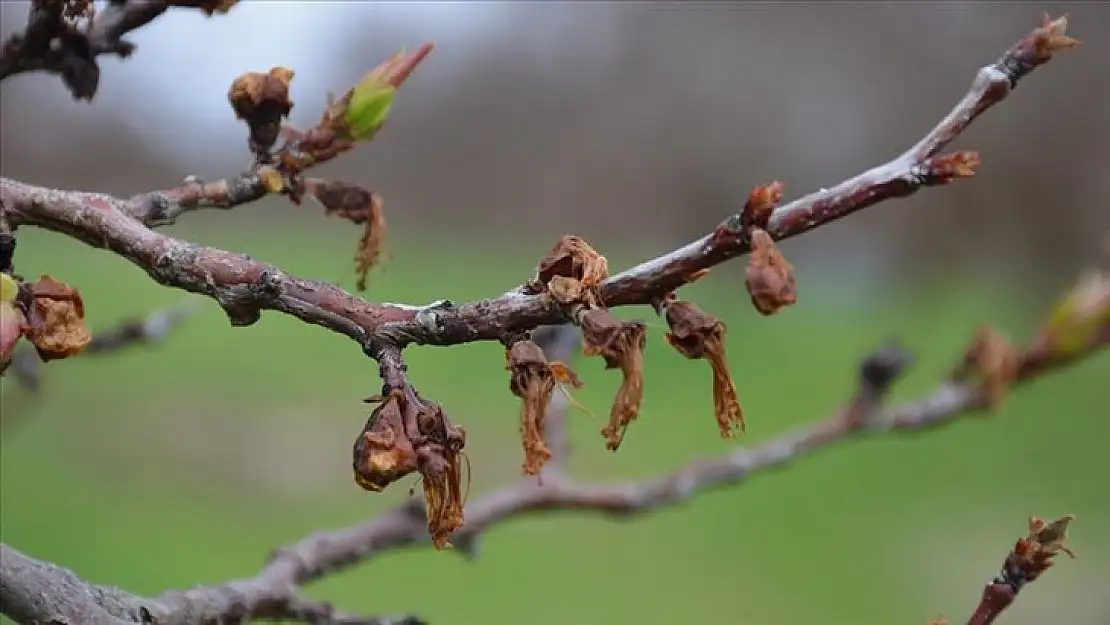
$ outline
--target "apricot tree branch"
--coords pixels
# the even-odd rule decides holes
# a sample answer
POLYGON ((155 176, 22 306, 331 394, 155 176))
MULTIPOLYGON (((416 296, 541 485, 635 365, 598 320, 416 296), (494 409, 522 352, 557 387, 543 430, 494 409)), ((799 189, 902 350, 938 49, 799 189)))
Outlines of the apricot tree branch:
MULTIPOLYGON (((52 190, 0 177, 0 200, 8 207, 11 226, 32 225, 69 235, 94 247, 106 248, 138 265, 159 283, 212 297, 224 308, 234 326, 251 325, 265 309, 279 311, 350 337, 365 349, 373 340, 402 347, 409 344, 452 345, 481 340, 500 340, 508 335, 568 321, 566 309, 545 293, 531 294, 522 287, 493 298, 454 305, 446 301, 435 307, 368 302, 328 283, 295 277, 277 268, 242 255, 193 244, 151 231, 138 220, 158 226, 180 210, 150 199, 170 197, 169 205, 181 207, 181 194, 147 194, 127 201, 102 194, 52 190)), ((1065 36, 1065 17, 1044 24, 1022 39, 996 62, 980 69, 967 95, 923 140, 900 156, 832 187, 815 192, 780 207, 771 214, 765 229, 776 241, 797 236, 887 199, 909 196, 922 187, 940 185, 971 174, 978 155, 967 152, 938 156, 939 152, 985 110, 1003 100, 1020 80, 1053 57, 1053 53, 1075 43, 1065 36)), ((701 276, 709 268, 751 250, 741 213, 722 221, 713 232, 696 241, 606 279, 601 292, 606 306, 647 304, 701 276)), ((240 189, 237 182, 209 183, 221 189, 240 189)))
POLYGON ((60 75, 76 100, 91 100, 97 91, 100 71, 97 56, 113 54, 126 59, 137 47, 122 38, 129 33, 146 25, 174 6, 200 9, 211 15, 216 12, 226 12, 236 0, 112 0, 103 10, 93 11, 91 0, 32 0, 27 25, 23 32, 11 35, 0 49, 0 80, 25 72, 43 71, 60 75))

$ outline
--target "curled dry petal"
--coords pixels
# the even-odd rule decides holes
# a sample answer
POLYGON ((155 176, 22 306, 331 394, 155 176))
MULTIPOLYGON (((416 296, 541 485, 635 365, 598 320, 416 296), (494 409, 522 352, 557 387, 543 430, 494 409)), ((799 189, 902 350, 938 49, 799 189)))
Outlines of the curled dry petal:
POLYGON ((463 525, 465 496, 462 492, 462 450, 465 445, 465 429, 452 425, 438 404, 417 399, 413 393, 408 402, 410 409, 416 410, 416 419, 421 433, 427 441, 424 447, 418 450, 425 502, 428 530, 437 549, 450 548, 449 536, 463 525))
POLYGON ((762 315, 772 315, 784 307, 796 303, 797 292, 795 279, 792 266, 778 250, 771 235, 759 228, 753 228, 751 232, 751 252, 746 270, 746 286, 754 306, 762 315))
POLYGON ((600 291, 601 284, 608 276, 608 268, 607 259, 596 251, 590 244, 580 237, 573 235, 566 235, 553 247, 537 267, 535 282, 547 288, 552 297, 563 304, 580 303, 590 307, 603 307, 600 291))
POLYGON ((584 353, 588 356, 600 356, 604 358, 607 369, 620 369, 622 373, 622 382, 614 399, 609 422, 601 433, 607 438, 607 449, 614 451, 619 448, 628 425, 637 418, 641 407, 643 392, 643 355, 646 344, 646 326, 642 322, 634 321, 626 322, 618 320, 606 309, 592 309, 581 315, 580 324, 584 341, 584 353))
POLYGON ((31 286, 32 303, 27 315, 27 336, 34 346, 43 361, 66 358, 79 353, 91 342, 92 337, 84 323, 84 312, 83 303, 79 292, 43 274, 38 281, 31 286))
POLYGON ((746 426, 734 383, 729 372, 724 342, 726 331, 726 325, 715 317, 704 312, 693 303, 685 301, 675 301, 667 304, 665 315, 670 331, 664 338, 680 353, 688 359, 705 359, 709 362, 713 376, 713 397, 715 413, 721 437, 727 439, 733 437, 735 429, 744 431, 746 426))
POLYGON ((549 363, 540 346, 530 340, 516 342, 506 352, 507 368, 510 372, 510 391, 522 400, 520 431, 525 457, 523 472, 528 475, 537 475, 552 456, 543 438, 546 413, 556 383, 566 383, 576 387, 582 387, 581 381, 566 365, 556 362, 549 363))
POLYGON ((378 264, 384 252, 386 229, 386 223, 380 196, 360 186, 339 181, 329 181, 314 179, 306 179, 304 188, 316 199, 325 206, 326 214, 337 216, 357 224, 365 224, 363 234, 357 246, 355 258, 357 280, 356 289, 365 292, 369 272, 378 264))
POLYGON ((992 408, 998 407, 1016 378, 1021 359, 1021 354, 1005 335, 992 327, 985 326, 978 329, 953 375, 953 379, 964 379, 972 374, 977 375, 987 398, 988 406, 992 408))
POLYGON ((1075 519, 1075 515, 1069 514, 1050 522, 1038 517, 1034 516, 1029 519, 1029 533, 1027 539, 1036 543, 1040 551, 1046 554, 1051 555, 1062 552, 1074 559, 1076 554, 1067 547, 1067 534, 1070 524, 1075 519))

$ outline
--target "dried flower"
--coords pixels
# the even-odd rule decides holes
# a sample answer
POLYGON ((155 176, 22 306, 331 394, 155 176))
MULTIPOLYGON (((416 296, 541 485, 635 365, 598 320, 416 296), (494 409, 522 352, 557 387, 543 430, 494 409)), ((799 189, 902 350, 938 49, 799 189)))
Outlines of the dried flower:
POLYGON ((42 275, 39 280, 31 286, 32 303, 27 313, 27 326, 26 335, 35 347, 41 359, 47 361, 69 357, 79 353, 85 349, 93 338, 84 323, 84 312, 83 303, 79 292, 47 275, 42 275))
POLYGON ((1077 47, 1081 42, 1066 35, 1066 31, 1068 24, 1068 16, 1065 14, 1053 21, 1047 13, 1042 16, 1042 26, 1031 33, 1028 39, 1033 45, 1038 65, 1051 59, 1055 52, 1077 47))
POLYGON ((778 250, 771 235, 759 228, 752 228, 751 233, 751 252, 746 270, 746 286, 754 306, 762 315, 773 315, 783 307, 796 304, 797 292, 792 266, 778 250))
POLYGON ((774 210, 782 198, 783 184, 777 180, 773 182, 753 188, 741 214, 742 220, 742 225, 745 229, 754 228, 765 229, 774 210))
POLYGON ((268 73, 252 72, 243 74, 234 80, 228 92, 228 99, 238 119, 245 121, 250 129, 250 140, 252 149, 257 152, 266 152, 275 144, 280 132, 282 118, 287 117, 293 106, 292 102, 289 98, 289 86, 295 74, 292 70, 280 66, 270 69, 268 73))
POLYGON ((666 305, 665 315, 670 331, 665 337, 668 343, 688 359, 707 359, 712 370, 714 410, 721 437, 727 439, 732 438, 736 427, 743 432, 746 427, 742 410, 733 381, 729 372, 724 342, 726 327, 722 321, 704 312, 693 303, 685 301, 672 301, 666 305))
POLYGON ((507 369, 511 372, 510 391, 522 400, 520 431, 525 457, 523 472, 528 475, 537 475, 552 456, 543 438, 546 412, 556 384, 561 383, 580 388, 583 382, 563 363, 547 361, 543 351, 534 341, 517 341, 506 351, 507 369))
POLYGON ((603 307, 600 288, 603 282, 608 276, 608 268, 607 259, 595 250, 583 239, 574 235, 566 235, 553 247, 537 267, 535 282, 545 287, 555 300, 563 304, 583 304, 588 307, 603 307))
POLYGON ((584 353, 588 356, 599 355, 604 358, 607 369, 620 369, 622 373, 622 382, 614 399, 609 422, 601 433, 607 438, 607 449, 614 451, 619 448, 628 425, 638 417, 643 395, 643 354, 646 344, 646 325, 639 321, 624 322, 617 319, 607 309, 592 309, 581 315, 580 321, 584 342, 584 353))
POLYGON ((418 470, 418 459, 413 443, 406 430, 401 407, 404 397, 398 390, 386 397, 375 396, 367 399, 367 403, 378 403, 377 407, 373 410, 353 448, 353 465, 355 482, 367 491, 382 492, 387 486, 418 470))
POLYGON ((953 373, 953 379, 962 380, 973 374, 977 375, 981 382, 990 408, 997 408, 1003 400, 1006 393, 1016 379, 1021 359, 1021 354, 1005 335, 991 327, 985 326, 978 329, 966 351, 962 360, 953 373))

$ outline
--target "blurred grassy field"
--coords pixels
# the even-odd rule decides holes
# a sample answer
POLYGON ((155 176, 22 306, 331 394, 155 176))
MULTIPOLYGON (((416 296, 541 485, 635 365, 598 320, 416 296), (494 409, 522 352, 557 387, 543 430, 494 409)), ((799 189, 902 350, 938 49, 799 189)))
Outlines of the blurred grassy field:
MULTIPOLYGON (((920 624, 934 615, 966 613, 1030 514, 1078 514, 1073 539, 1082 559, 1063 563, 1024 594, 1006 623, 1100 625, 1110 622, 1110 565, 1107 430, 1110 413, 1110 359, 1105 355, 1018 391, 999 412, 918 437, 862 441, 810 457, 792 468, 629 524, 570 514, 533 518, 500 526, 486 536, 476 562, 428 549, 389 555, 310 588, 348 610, 419 613, 438 625, 525 623, 530 625, 708 623, 787 625, 920 624)), ((379 387, 375 366, 344 338, 269 312, 251 329, 232 329, 213 302, 198 318, 157 348, 49 364, 43 397, 35 398, 4 381, 0 538, 31 555, 65 564, 91 580, 149 593, 254 574, 271 549, 315 530, 358 522, 406 497, 407 484, 379 496, 361 492, 349 479, 350 446, 367 413, 360 400, 379 387)), ((750 309, 739 263, 682 292, 730 323, 729 352, 749 423, 748 441, 763 440, 794 424, 826 415, 851 392, 858 357, 889 336, 898 334, 919 358, 895 397, 908 398, 927 389, 957 356, 976 325, 992 321, 1018 338, 1028 335, 1047 301, 1020 291, 970 281, 923 286, 862 306, 840 300, 835 284, 820 283, 799 266, 800 303, 779 316, 765 320, 750 309)), ((618 455, 605 452, 598 419, 572 414, 575 473, 595 479, 618 479, 668 470, 693 457, 726 451, 712 418, 708 366, 684 360, 663 343, 661 322, 648 345, 644 410, 618 455)), ((476 495, 517 477, 520 461, 515 400, 510 395, 498 345, 411 349, 410 368, 417 383, 468 428, 476 495)), ((392 243, 393 261, 370 281, 373 299, 415 303, 492 295, 526 278, 552 241, 493 241, 474 251, 447 239, 418 244, 402 238, 392 243)), ((91 327, 104 327, 120 317, 178 301, 179 293, 154 284, 125 262, 51 234, 21 231, 16 267, 25 274, 49 273, 82 288, 91 327)), ((254 207, 243 214, 188 218, 171 232, 277 263, 292 273, 353 284, 347 264, 358 232, 344 224, 299 218, 279 232, 253 228, 254 207)), ((587 385, 578 398, 603 416, 619 378, 591 360, 576 364, 587 385)), ((615 269, 655 249, 611 251, 600 241, 615 269)))

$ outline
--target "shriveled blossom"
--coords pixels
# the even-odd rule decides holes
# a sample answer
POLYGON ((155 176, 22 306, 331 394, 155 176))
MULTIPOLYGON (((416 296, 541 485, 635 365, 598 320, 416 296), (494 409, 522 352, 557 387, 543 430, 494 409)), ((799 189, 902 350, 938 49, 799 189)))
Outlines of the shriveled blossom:
POLYGON ((548 362, 542 348, 533 341, 528 340, 515 342, 506 352, 507 368, 510 372, 510 391, 522 400, 520 431, 525 458, 522 471, 528 475, 537 475, 551 457, 551 453, 544 440, 544 426, 547 408, 556 385, 560 383, 581 388, 582 383, 570 368, 560 362, 548 362))
POLYGON ((422 399, 410 388, 392 390, 388 395, 371 397, 368 402, 379 403, 353 447, 353 469, 356 483, 367 491, 380 492, 393 483, 417 471, 421 474, 429 532, 437 549, 449 547, 449 536, 463 524, 462 462, 465 443, 465 430, 449 421, 439 405, 422 399))
POLYGON ((46 275, 42 275, 38 281, 31 286, 32 302, 26 314, 27 322, 26 336, 35 347, 41 359, 45 361, 70 357, 83 351, 91 341, 92 337, 84 322, 84 311, 82 298, 78 291, 46 275))
POLYGON ((619 321, 608 309, 593 309, 582 314, 579 321, 584 341, 584 353, 588 356, 601 356, 605 361, 607 369, 621 369, 622 382, 616 394, 610 413, 610 419, 607 425, 601 432, 607 439, 607 449, 614 451, 619 448, 628 425, 638 417, 643 397, 643 360, 646 343, 646 325, 638 321, 619 321))
POLYGON ((357 224, 364 224, 364 230, 357 247, 355 258, 357 282, 355 287, 360 291, 365 291, 369 272, 378 264, 384 252, 386 231, 386 224, 381 196, 355 184, 333 180, 305 179, 304 184, 305 190, 325 207, 327 214, 337 216, 357 224))
POLYGON ((607 259, 596 251, 583 238, 573 235, 566 235, 555 245, 538 265, 535 281, 540 286, 547 289, 554 299, 564 304, 580 303, 588 307, 603 307, 600 290, 601 284, 608 276, 608 268, 607 259))
POLYGON ((746 426, 741 405, 729 371, 724 342, 726 331, 726 325, 715 317, 706 313, 693 303, 686 301, 673 301, 666 304, 665 317, 670 330, 664 337, 676 350, 688 359, 704 359, 708 361, 712 370, 714 411, 721 437, 727 439, 733 437, 735 430, 744 431, 746 426))
POLYGON ((757 228, 751 228, 751 252, 746 270, 745 284, 755 308, 763 315, 772 315, 784 307, 796 303, 797 291, 793 268, 777 248, 772 237, 764 230, 757 228))

